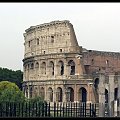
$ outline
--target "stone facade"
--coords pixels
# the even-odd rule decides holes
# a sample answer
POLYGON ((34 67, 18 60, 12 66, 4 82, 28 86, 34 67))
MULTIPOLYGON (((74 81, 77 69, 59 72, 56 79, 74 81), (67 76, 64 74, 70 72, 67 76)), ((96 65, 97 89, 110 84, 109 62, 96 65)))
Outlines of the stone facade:
POLYGON ((67 19, 63 21, 53 21, 49 23, 46 23, 35 26, 32 26, 26 30, 25 29, 24 38, 25 41, 24 44, 25 49, 23 63, 24 72, 23 89, 25 96, 29 98, 37 96, 41 96, 44 100, 52 102, 56 101, 59 102, 69 102, 67 101, 76 102, 74 101, 90 102, 94 103, 95 102, 108 102, 118 98, 118 76, 120 69, 120 53, 106 52, 90 50, 87 50, 78 45, 76 37, 73 26, 67 19))

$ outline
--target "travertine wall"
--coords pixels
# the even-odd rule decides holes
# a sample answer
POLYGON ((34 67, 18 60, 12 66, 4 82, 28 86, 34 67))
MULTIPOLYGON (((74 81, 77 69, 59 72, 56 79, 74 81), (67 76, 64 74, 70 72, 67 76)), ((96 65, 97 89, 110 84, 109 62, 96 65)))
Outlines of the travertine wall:
POLYGON ((84 89, 87 95, 86 94, 86 98, 89 102, 90 101, 89 88, 90 90, 88 83, 92 81, 92 79, 84 80, 83 74, 85 72, 83 64, 82 57, 81 49, 78 44, 75 34, 73 26, 70 22, 65 20, 66 21, 54 21, 52 22, 39 25, 30 27, 29 29, 25 30, 24 36, 25 44, 24 42, 25 48, 25 53, 23 62, 24 70, 24 81, 23 88, 27 97, 29 97, 37 95, 42 95, 41 91, 43 90, 44 91, 44 95, 43 95, 45 100, 56 101, 58 101, 59 96, 58 93, 59 93, 61 97, 59 101, 79 101, 82 99, 80 93, 81 89, 84 89))
POLYGON ((59 53, 63 52, 64 53, 75 52, 79 52, 79 48, 74 31, 72 24, 67 21, 54 21, 52 22, 43 24, 35 26, 33 26, 26 30, 26 33, 24 33, 25 45, 25 58, 35 55, 41 55, 46 54, 59 53))
MULTIPOLYGON (((58 102, 74 101, 101 102, 105 101, 105 94, 104 92, 106 88, 110 93, 114 93, 114 89, 118 87, 117 73, 120 69, 120 57, 119 53, 107 52, 96 51, 86 50, 82 49, 78 44, 74 30, 73 25, 69 21, 66 20, 62 21, 53 21, 49 23, 39 24, 41 25, 32 26, 25 30, 24 37, 25 42, 24 43, 24 47, 25 47, 23 63, 24 73, 23 78, 24 76, 23 90, 26 97, 30 98, 38 95, 43 97, 47 101, 60 101, 58 102), (110 86, 110 81, 111 77, 110 76, 112 72, 115 77, 111 80, 114 85, 110 86), (97 79, 100 83, 97 90, 96 90, 95 86, 97 79), (105 80, 101 79, 101 71, 105 76, 105 80), (99 92, 102 90, 102 93, 99 92)), ((109 96, 111 102, 113 100, 113 96, 109 96)))
POLYGON ((117 74, 120 70, 120 53, 116 52, 110 52, 100 51, 90 50, 85 51, 87 52, 83 52, 83 57, 84 65, 86 66, 87 72, 86 70, 87 74, 94 74, 95 72, 104 71, 107 75, 107 73, 110 74, 108 73, 113 72, 117 74))

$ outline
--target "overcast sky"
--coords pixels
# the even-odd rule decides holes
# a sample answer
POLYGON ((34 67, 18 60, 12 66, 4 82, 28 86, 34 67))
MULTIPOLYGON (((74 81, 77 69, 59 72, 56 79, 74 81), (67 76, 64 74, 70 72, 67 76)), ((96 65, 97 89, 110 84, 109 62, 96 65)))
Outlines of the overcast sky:
POLYGON ((120 52, 120 3, 0 3, 0 67, 2 67, 14 70, 23 70, 23 63, 22 61, 24 57, 24 39, 23 34, 28 27, 37 25, 57 20, 69 20, 73 25, 79 45, 87 49, 92 50, 107 51, 116 52, 120 52))

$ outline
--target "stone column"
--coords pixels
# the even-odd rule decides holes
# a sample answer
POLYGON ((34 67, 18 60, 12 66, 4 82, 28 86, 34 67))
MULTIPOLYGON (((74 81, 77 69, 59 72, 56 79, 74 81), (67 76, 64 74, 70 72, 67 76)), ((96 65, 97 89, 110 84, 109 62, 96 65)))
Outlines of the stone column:
POLYGON ((55 83, 53 83, 53 102, 56 102, 56 90, 55 83))
POLYGON ((90 103, 90 84, 88 82, 87 87, 87 101, 85 102, 90 103))
POLYGON ((39 76, 38 80, 40 78, 41 74, 41 62, 39 60, 38 64, 39 62, 39 69, 38 67, 39 70, 38 71, 39 76))
POLYGON ((63 93, 63 100, 61 101, 66 102, 66 90, 64 88, 63 93))
POLYGON ((65 61, 64 66, 64 75, 67 77, 69 75, 68 71, 69 67, 67 61, 65 61))
POLYGON ((85 72, 83 65, 82 55, 77 55, 76 58, 76 64, 77 62, 76 69, 76 75, 83 75, 85 72))
POLYGON ((47 90, 47 86, 45 84, 44 89, 45 93, 45 97, 44 100, 47 101, 48 100, 47 96, 48 96, 47 90))
POLYGON ((109 111, 109 116, 112 117, 113 117, 113 113, 114 115, 112 108, 113 110, 113 107, 114 103, 113 105, 114 97, 114 75, 109 75, 109 90, 108 97, 109 111))
POLYGON ((30 86, 28 86, 28 100, 30 97, 30 86))
POLYGON ((29 69, 25 70, 28 72, 26 74, 27 78, 25 79, 29 80, 29 69))
POLYGON ((87 103, 92 103, 92 89, 93 83, 88 83, 88 89, 87 93, 88 91, 87 98, 87 103))
POLYGON ((105 80, 105 75, 102 73, 100 73, 99 78, 99 86, 98 84, 99 92, 99 117, 104 117, 105 113, 105 85, 104 87, 105 80))
POLYGON ((80 57, 77 56, 75 60, 76 60, 75 69, 75 75, 80 75, 81 73, 80 61, 80 57))
POLYGON ((74 102, 77 102, 77 94, 78 96, 77 92, 76 83, 74 86, 74 102))
POLYGON ((58 67, 57 63, 58 65, 57 60, 55 60, 54 65, 54 76, 56 77, 58 74, 58 69, 56 68, 58 67))
POLYGON ((46 62, 46 75, 49 79, 50 75, 51 77, 50 72, 50 67, 48 59, 46 62))
POLYGON ((24 86, 23 91, 26 98, 26 87, 25 88, 24 86))
POLYGON ((67 87, 63 86, 63 102, 66 102, 66 88, 67 87))

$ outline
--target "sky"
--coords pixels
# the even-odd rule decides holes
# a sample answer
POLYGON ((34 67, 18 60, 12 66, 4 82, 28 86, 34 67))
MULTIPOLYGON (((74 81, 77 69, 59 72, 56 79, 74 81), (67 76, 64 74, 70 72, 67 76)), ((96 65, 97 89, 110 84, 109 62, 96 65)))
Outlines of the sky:
POLYGON ((0 3, 0 67, 15 70, 22 70, 23 72, 23 64, 22 60, 24 59, 24 39, 23 34, 30 26, 34 26, 39 25, 44 23, 48 23, 52 21, 59 20, 69 20, 72 24, 73 25, 79 46, 81 46, 89 50, 107 51, 110 52, 120 52, 120 3, 113 3, 115 2, 109 3, 101 3, 85 3, 81 2, 75 3, 61 3, 63 2, 57 3, 43 3, 37 2, 39 3, 35 3, 31 2, 33 3, 0 3))

